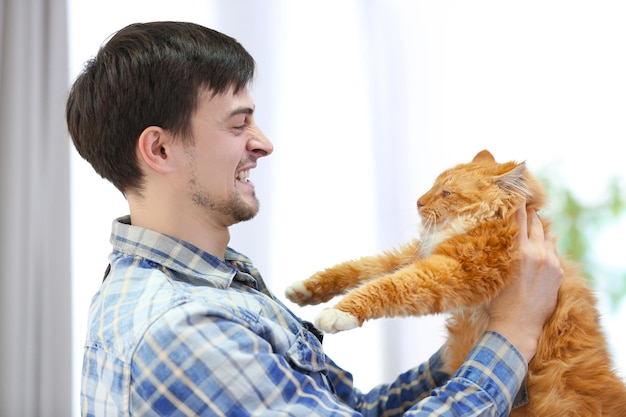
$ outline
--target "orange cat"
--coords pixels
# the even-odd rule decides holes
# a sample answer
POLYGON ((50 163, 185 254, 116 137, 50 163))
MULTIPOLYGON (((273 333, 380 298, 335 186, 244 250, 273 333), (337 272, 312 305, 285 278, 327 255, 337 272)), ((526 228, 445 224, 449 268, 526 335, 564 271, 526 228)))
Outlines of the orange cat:
MULTIPOLYGON (((301 305, 325 302, 337 295, 348 294, 333 307, 322 311, 316 320, 316 326, 327 332, 343 331, 362 325, 365 320, 384 317, 425 315, 436 313, 452 313, 447 323, 448 336, 445 355, 446 371, 451 374, 460 366, 487 325, 485 306, 508 282, 507 268, 515 258, 514 237, 518 230, 513 220, 513 213, 526 201, 529 208, 539 210, 545 203, 545 194, 540 184, 528 171, 524 163, 497 163, 487 150, 476 155, 471 163, 458 165, 444 172, 437 178, 433 187, 417 201, 424 229, 421 238, 392 251, 343 263, 317 273, 308 279, 294 284, 285 292, 289 299, 301 305)), ((564 274, 556 311, 543 330, 536 355, 529 365, 527 384, 530 403, 512 411, 510 416, 557 417, 626 416, 626 388, 623 381, 614 372, 605 338, 600 327, 595 298, 576 264, 562 258, 564 274)), ((548 231, 550 224, 543 218, 544 229, 548 231)))

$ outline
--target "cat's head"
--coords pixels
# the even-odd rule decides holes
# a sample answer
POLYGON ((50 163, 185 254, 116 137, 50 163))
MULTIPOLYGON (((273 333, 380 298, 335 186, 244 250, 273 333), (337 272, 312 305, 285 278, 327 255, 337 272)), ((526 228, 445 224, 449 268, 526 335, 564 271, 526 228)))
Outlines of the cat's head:
POLYGON ((512 162, 498 163, 489 151, 483 150, 477 154, 471 162, 458 165, 441 173, 430 190, 418 199, 417 204, 419 213, 422 218, 423 233, 431 236, 460 234, 485 221, 507 218, 526 202, 528 208, 539 210, 545 203, 545 194, 541 185, 528 171, 525 163, 512 162))

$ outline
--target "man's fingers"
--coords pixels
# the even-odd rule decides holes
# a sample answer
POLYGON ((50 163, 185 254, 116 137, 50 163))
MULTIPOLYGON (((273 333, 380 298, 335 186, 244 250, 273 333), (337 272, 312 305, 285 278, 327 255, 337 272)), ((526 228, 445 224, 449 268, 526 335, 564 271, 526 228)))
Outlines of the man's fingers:
POLYGON ((527 224, 528 220, 527 217, 526 206, 524 205, 518 209, 516 215, 518 224, 520 228, 520 229, 519 233, 521 237, 526 238, 528 235, 528 229, 527 224))
POLYGON ((530 239, 531 236, 535 236, 539 239, 540 237, 543 242, 544 239, 544 232, 542 223, 538 215, 535 210, 531 210, 529 214, 530 229, 528 235, 530 239))

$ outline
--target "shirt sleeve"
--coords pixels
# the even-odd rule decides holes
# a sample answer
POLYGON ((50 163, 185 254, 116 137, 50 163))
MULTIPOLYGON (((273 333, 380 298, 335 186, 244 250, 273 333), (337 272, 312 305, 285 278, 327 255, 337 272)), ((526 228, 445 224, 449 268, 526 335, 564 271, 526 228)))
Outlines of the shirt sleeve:
POLYGON ((339 396, 365 416, 375 416, 383 414, 390 416, 434 417, 439 416, 508 416, 516 395, 522 384, 527 371, 527 364, 524 358, 508 340, 496 332, 486 332, 478 342, 460 369, 451 377, 442 371, 441 349, 432 356, 429 360, 418 367, 400 375, 393 383, 381 385, 364 394, 353 388, 351 375, 332 364, 331 375, 339 396))
POLYGON ((412 416, 508 416, 517 393, 521 387, 528 368, 527 362, 515 347, 503 336, 495 332, 488 331, 484 334, 457 373, 443 386, 434 390, 429 398, 417 404, 407 415, 412 416))
POLYGON ((235 415, 292 416, 371 416, 375 415, 438 416, 503 416, 507 414, 525 373, 525 362, 508 341, 496 333, 486 333, 462 367, 452 378, 440 371, 441 360, 438 352, 428 362, 399 376, 393 383, 381 385, 364 394, 352 387, 351 376, 328 361, 324 370, 308 369, 290 361, 288 355, 277 354, 269 339, 248 323, 223 315, 204 315, 181 307, 170 311, 145 333, 134 354, 130 368, 130 390, 128 398, 131 415, 156 415, 231 416, 235 415), (327 374, 333 388, 325 384, 327 374))

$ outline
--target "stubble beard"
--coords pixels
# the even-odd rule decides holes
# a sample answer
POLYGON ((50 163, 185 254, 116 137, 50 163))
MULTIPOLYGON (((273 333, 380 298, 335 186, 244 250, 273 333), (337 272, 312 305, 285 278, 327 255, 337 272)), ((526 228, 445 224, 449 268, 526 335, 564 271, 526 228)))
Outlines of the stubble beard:
POLYGON ((254 192, 252 195, 253 203, 246 202, 235 189, 232 197, 225 201, 219 201, 211 196, 206 190, 198 189, 196 180, 191 179, 192 193, 192 201, 198 206, 210 213, 217 214, 230 220, 233 224, 250 220, 255 217, 259 209, 259 202, 254 192))
POLYGON ((189 157, 189 179, 188 181, 190 193, 193 203, 206 211, 209 216, 218 215, 226 219, 231 224, 247 221, 255 217, 259 209, 259 202, 254 191, 252 194, 252 203, 247 202, 235 187, 235 183, 233 183, 233 192, 231 197, 224 201, 220 201, 209 193, 206 189, 199 185, 199 182, 196 176, 196 164, 195 155, 192 148, 185 148, 189 157))

